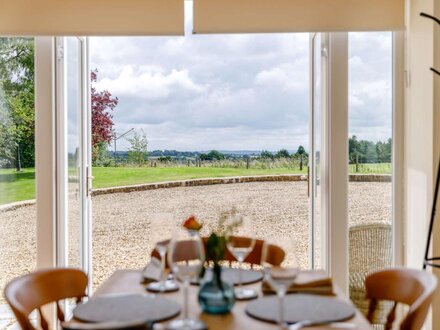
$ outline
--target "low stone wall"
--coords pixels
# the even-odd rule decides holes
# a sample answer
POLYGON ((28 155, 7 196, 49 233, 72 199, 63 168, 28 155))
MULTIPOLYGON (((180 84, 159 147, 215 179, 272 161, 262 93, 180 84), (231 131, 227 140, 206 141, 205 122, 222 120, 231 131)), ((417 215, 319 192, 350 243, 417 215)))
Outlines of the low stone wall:
MULTIPOLYGON (((307 175, 290 174, 284 175, 271 175, 249 176, 235 177, 213 178, 208 178, 184 180, 134 185, 94 189, 91 196, 94 196, 116 193, 123 193, 168 188, 202 186, 206 185, 227 184, 258 182, 297 181, 307 181, 307 175)), ((391 175, 361 174, 352 174, 348 177, 350 182, 391 182, 391 175)), ((4 205, 0 205, 0 212, 14 210, 18 208, 35 204, 35 200, 27 200, 4 205)))
MULTIPOLYGON (((94 189, 92 195, 94 196, 106 194, 128 192, 151 190, 164 188, 187 187, 222 184, 244 183, 255 182, 265 182, 288 181, 307 181, 307 176, 305 175, 291 174, 293 175, 270 175, 250 176, 236 177, 214 178, 192 179, 166 182, 142 184, 136 185, 106 188, 94 189)), ((353 174, 349 176, 349 182, 391 182, 391 175, 353 174)))
POLYGON ((184 180, 165 182, 144 184, 127 186, 95 189, 93 190, 92 195, 94 196, 112 193, 116 193, 151 190, 164 188, 187 187, 210 185, 223 184, 245 183, 252 182, 284 181, 307 181, 307 176, 303 175, 269 175, 265 176, 253 176, 235 177, 213 178, 208 178, 184 180))
POLYGON ((349 181, 352 182, 392 182, 392 176, 388 174, 352 174, 350 175, 349 176, 349 181))
POLYGON ((0 206, 0 212, 6 211, 10 211, 15 210, 22 207, 29 206, 36 204, 36 200, 34 199, 30 200, 28 200, 15 202, 7 204, 1 205, 0 206))

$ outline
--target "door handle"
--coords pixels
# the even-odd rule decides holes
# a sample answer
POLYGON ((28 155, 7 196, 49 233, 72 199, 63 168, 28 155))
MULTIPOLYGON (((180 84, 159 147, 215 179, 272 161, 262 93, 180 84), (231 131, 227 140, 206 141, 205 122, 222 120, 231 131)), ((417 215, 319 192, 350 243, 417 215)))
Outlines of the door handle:
POLYGON ((92 190, 92 182, 95 177, 91 175, 91 171, 90 166, 87 166, 86 169, 86 194, 87 196, 91 196, 92 190))

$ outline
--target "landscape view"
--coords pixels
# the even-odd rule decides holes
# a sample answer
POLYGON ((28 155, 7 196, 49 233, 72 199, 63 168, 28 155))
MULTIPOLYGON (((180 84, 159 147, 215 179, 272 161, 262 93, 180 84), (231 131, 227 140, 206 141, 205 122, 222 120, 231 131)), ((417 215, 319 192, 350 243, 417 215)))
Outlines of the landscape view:
MULTIPOLYGON (((90 38, 91 63, 93 190, 92 205, 93 241, 93 280, 96 287, 117 268, 142 268, 148 261, 154 242, 169 235, 182 220, 194 213, 204 224, 202 233, 207 233, 216 222, 220 213, 234 205, 240 213, 252 221, 255 235, 263 238, 288 237, 295 241, 298 258, 303 268, 309 266, 308 253, 310 246, 307 178, 309 161, 309 34, 276 34, 272 35, 233 35, 133 38, 90 38)), ((34 57, 33 39, 3 38, 0 42, 0 226, 0 246, 1 254, 0 289, 11 278, 35 268, 36 256, 35 162, 34 57)), ((391 33, 350 33, 350 136, 346 137, 349 154, 349 226, 375 223, 391 225, 392 126, 391 33)), ((73 193, 69 194, 69 212, 72 240, 77 240, 77 208, 74 176, 78 155, 75 142, 69 143, 69 181, 73 193)), ((69 127, 69 139, 74 140, 76 127, 69 127)), ((84 111, 70 104, 68 112, 84 111)), ((0 318, 0 327, 10 321, 0 318)), ((72 265, 77 262, 72 252, 72 265)))
MULTIPOLYGON (((216 36, 211 38, 188 36, 180 48, 173 44, 175 38, 154 38, 130 41, 130 38, 96 38, 92 43, 92 136, 95 188, 176 179, 238 175, 305 173, 308 162, 308 34, 298 35, 277 35, 275 39, 263 36, 216 36), (187 51, 203 51, 211 55, 208 72, 199 59, 207 57, 205 53, 179 60, 183 69, 174 68, 176 59, 171 61, 158 55, 158 49, 176 47, 175 54, 168 52, 167 56, 178 56, 187 51), (101 51, 102 47, 118 45, 125 50, 137 44, 145 53, 120 61, 124 54, 101 51), (225 47, 213 50, 211 45, 224 43, 225 47), (265 44, 275 48, 267 54, 265 44), (111 64, 113 60, 120 63, 116 68, 111 64), (156 52, 147 52, 152 47, 156 52), (235 70, 243 64, 242 70, 235 70)), ((31 39, 4 40, 2 55, 0 162, 2 174, 0 204, 34 198, 34 96, 33 47, 31 39)), ((359 56, 352 56, 353 69, 359 70, 359 76, 352 74, 353 88, 351 100, 349 151, 350 173, 390 174, 391 150, 390 100, 386 98, 390 85, 386 78, 387 72, 380 73, 381 66, 371 70, 367 63, 358 64, 359 56), (377 80, 374 91, 364 90, 371 77, 377 80)), ((376 42, 382 43, 386 33, 376 36, 376 42)))

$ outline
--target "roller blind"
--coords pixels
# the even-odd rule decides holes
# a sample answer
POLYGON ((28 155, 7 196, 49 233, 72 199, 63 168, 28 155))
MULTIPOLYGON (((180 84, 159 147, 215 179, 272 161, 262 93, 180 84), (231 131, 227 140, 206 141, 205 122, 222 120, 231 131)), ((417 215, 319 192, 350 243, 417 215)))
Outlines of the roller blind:
POLYGON ((0 35, 26 35, 30 36, 49 35, 167 35, 184 35, 184 0, 178 0, 0 0, 0 35))
POLYGON ((376 31, 399 30, 404 28, 405 0, 194 0, 194 33, 253 33, 276 32, 326 32, 349 31, 376 31))

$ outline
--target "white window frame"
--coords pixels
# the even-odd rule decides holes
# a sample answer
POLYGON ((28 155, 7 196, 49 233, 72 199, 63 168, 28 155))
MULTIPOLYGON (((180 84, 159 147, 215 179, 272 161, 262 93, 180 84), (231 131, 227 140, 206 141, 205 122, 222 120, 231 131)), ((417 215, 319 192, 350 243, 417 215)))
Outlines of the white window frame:
MULTIPOLYGON (((327 256, 328 268, 336 283, 346 294, 348 290, 348 165, 346 160, 348 155, 348 34, 343 32, 331 34, 329 41, 329 69, 331 73, 339 72, 330 76, 328 87, 329 92, 328 101, 331 108, 339 111, 328 111, 324 133, 327 137, 327 145, 322 147, 324 151, 321 164, 327 164, 323 169, 322 181, 323 203, 327 205, 326 212, 320 216, 328 218, 327 243, 323 256, 327 256)), ((66 216, 62 209, 57 207, 57 189, 63 189, 57 170, 57 163, 62 161, 57 155, 57 142, 60 136, 56 129, 56 123, 60 121, 56 109, 62 102, 56 95, 55 83, 56 75, 55 61, 57 55, 54 37, 36 37, 36 164, 37 228, 37 268, 43 268, 63 265, 65 256, 58 254, 64 241, 57 241, 57 237, 65 233, 62 222, 56 220, 66 216)), ((393 37, 393 191, 394 264, 399 265, 404 264, 403 256, 404 246, 403 214, 403 175, 404 79, 404 39, 403 32, 394 32, 393 37)), ((91 256, 91 220, 88 225, 82 229, 87 242, 85 255, 91 256)), ((91 274, 91 258, 83 257, 86 270, 91 274)), ((89 169, 87 175, 90 181, 91 169, 89 169)), ((86 153, 91 154, 90 145, 86 153)), ((91 207, 85 211, 91 214, 91 207)), ((86 123, 90 130, 90 122, 86 123)), ((88 54, 84 57, 88 60, 88 54)), ((86 88, 90 89, 88 83, 86 88)))
POLYGON ((57 188, 56 143, 57 139, 56 130, 55 65, 56 58, 55 47, 55 39, 52 37, 36 37, 35 42, 35 109, 36 113, 35 126, 35 156, 36 178, 37 222, 37 268, 42 268, 55 267, 57 263, 57 249, 56 245, 57 227, 57 205, 56 198, 57 188))
MULTIPOLYGON (((67 253, 68 249, 67 244, 68 239, 67 216, 66 172, 57 170, 67 166, 67 117, 65 111, 67 107, 65 97, 66 87, 64 83, 62 89, 57 88, 57 81, 64 81, 65 65, 62 60, 63 54, 64 38, 46 37, 35 37, 36 51, 36 88, 36 167, 38 172, 36 180, 37 214, 37 268, 58 267, 68 266, 67 253)), ((90 221, 80 229, 84 238, 81 254, 82 268, 91 275, 91 226, 90 221)), ((90 75, 88 68, 88 39, 80 38, 82 42, 86 44, 82 56, 84 60, 83 66, 83 92, 87 97, 87 104, 82 104, 83 108, 90 113, 90 75)), ((83 125, 87 128, 81 137, 81 141, 87 141, 91 130, 90 116, 82 116, 83 125)), ((82 182, 83 187, 87 185, 87 191, 90 195, 90 188, 91 168, 87 167, 81 178, 87 178, 87 182, 82 182)), ((91 148, 87 143, 87 147, 84 151, 84 157, 91 160, 91 148)), ((88 202, 83 211, 86 216, 91 214, 91 208, 88 202)))
MULTIPOLYGON (((348 182, 349 174, 347 161, 348 157, 348 120, 349 116, 348 97, 349 90, 348 81, 348 33, 339 32, 337 33, 323 34, 322 38, 327 38, 327 59, 322 61, 322 65, 328 65, 329 76, 325 78, 327 86, 321 86, 324 95, 322 117, 322 136, 326 136, 321 147, 321 218, 322 236, 321 266, 329 272, 335 283, 348 295, 349 232, 348 217, 348 182)), ((405 75, 404 32, 393 32, 392 75, 393 82, 392 97, 392 197, 393 255, 392 265, 404 265, 404 225, 403 210, 404 188, 403 156, 404 142, 404 107, 405 75)), ((326 74, 327 70, 322 68, 322 74, 326 74)))
MULTIPOLYGON (((35 148, 36 189, 37 229, 37 269, 51 268, 57 266, 57 165, 56 142, 57 138, 56 131, 55 62, 56 63, 55 41, 54 37, 36 37, 35 42, 35 148)), ((50 323, 56 324, 56 313, 54 307, 46 306, 44 311, 50 323)))
POLYGON ((404 180, 404 136, 405 82, 405 34, 402 30, 398 32, 393 32, 393 91, 392 138, 392 200, 393 246, 393 265, 399 266, 403 266, 405 263, 404 253, 405 249, 405 237, 404 200, 404 191, 405 187, 404 180))
POLYGON ((328 270, 334 281, 344 293, 348 294, 348 263, 349 259, 348 250, 348 131, 348 32, 338 32, 328 35, 328 75, 327 80, 328 88, 327 111, 323 113, 323 128, 326 138, 323 144, 324 153, 322 159, 324 173, 322 174, 324 191, 322 195, 323 201, 326 206, 325 212, 327 227, 327 260, 328 270))
MULTIPOLYGON (((61 267, 70 266, 68 258, 69 244, 68 193, 68 176, 67 172, 68 160, 68 107, 66 95, 69 81, 67 75, 67 58, 69 50, 66 37, 56 37, 56 54, 57 58, 56 73, 56 103, 57 107, 56 116, 57 127, 56 131, 57 137, 57 143, 56 147, 58 168, 57 177, 57 265, 61 267)), ((89 276, 89 282, 92 283, 91 272, 91 223, 90 218, 91 214, 90 189, 91 168, 90 164, 91 158, 90 133, 91 129, 90 116, 90 78, 88 54, 88 40, 84 37, 68 37, 78 39, 81 51, 80 66, 81 76, 82 98, 80 107, 84 110, 78 119, 80 123, 79 135, 80 150, 79 190, 80 216, 82 221, 79 225, 80 239, 80 266, 89 276)))

